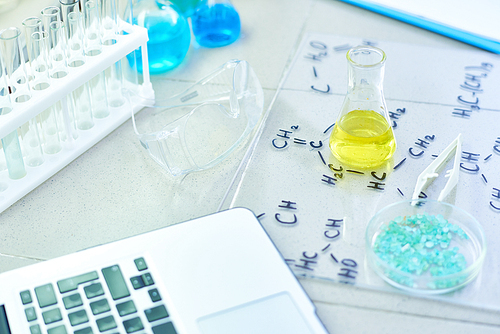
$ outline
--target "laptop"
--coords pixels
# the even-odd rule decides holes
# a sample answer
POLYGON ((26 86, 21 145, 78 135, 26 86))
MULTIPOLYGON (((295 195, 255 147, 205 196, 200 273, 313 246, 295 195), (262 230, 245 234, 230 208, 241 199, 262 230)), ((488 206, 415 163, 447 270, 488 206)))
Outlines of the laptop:
POLYGON ((255 216, 249 209, 236 208, 164 228, 0 274, 0 334, 92 334, 102 333, 175 334, 276 334, 285 333, 309 334, 328 333, 315 313, 314 306, 255 216))

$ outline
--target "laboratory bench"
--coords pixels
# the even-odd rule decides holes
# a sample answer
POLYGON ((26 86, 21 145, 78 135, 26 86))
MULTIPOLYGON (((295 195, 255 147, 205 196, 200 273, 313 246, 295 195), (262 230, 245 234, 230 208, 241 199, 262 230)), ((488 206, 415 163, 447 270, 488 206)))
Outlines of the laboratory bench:
MULTIPOLYGON (((228 188, 250 144, 249 140, 216 167, 175 178, 165 171, 150 158, 139 142, 129 119, 86 152, 0 214, 0 273, 10 270, 212 213, 227 207, 228 188)), ((220 48, 203 48, 193 42, 183 63, 168 73, 150 76, 157 97, 163 97, 181 92, 218 66, 231 59, 247 60, 260 80, 264 93, 264 110, 269 108, 302 38, 306 32, 318 32, 337 35, 459 50, 474 50, 474 47, 381 15, 336 0, 232 0, 241 18, 241 36, 234 44, 220 48)), ((300 282, 316 306, 318 314, 331 334, 382 333, 500 333, 500 311, 443 300, 352 285, 335 283, 319 279, 299 278, 300 282)), ((19 26, 24 18, 38 14, 43 7, 55 3, 49 0, 20 0, 18 7, 11 12, 0 14, 0 28, 19 26)))

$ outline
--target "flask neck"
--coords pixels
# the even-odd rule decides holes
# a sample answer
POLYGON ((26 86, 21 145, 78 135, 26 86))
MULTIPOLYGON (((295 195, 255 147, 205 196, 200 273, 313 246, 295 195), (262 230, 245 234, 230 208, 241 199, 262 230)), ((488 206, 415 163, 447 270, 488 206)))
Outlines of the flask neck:
POLYGON ((380 49, 368 46, 360 46, 350 50, 347 54, 349 79, 348 82, 348 91, 363 89, 377 90, 382 91, 383 85, 385 63, 386 57, 384 52, 380 49))
POLYGON ((383 65, 376 68, 372 68, 368 69, 359 67, 349 63, 348 72, 348 91, 358 90, 363 89, 377 90, 381 92, 383 89, 384 71, 384 67, 383 65))
POLYGON ((347 113, 353 110, 371 110, 383 115, 388 121, 388 115, 385 101, 383 93, 383 84, 385 60, 385 53, 381 50, 377 48, 369 46, 359 46, 352 49, 347 53, 348 67, 348 91, 342 109, 342 113, 347 113))

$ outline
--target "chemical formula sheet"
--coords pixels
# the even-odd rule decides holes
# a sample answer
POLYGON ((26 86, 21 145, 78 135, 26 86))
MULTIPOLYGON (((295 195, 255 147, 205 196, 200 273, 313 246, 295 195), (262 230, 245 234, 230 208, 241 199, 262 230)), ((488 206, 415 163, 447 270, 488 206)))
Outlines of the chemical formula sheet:
MULTIPOLYGON (((500 197, 500 56, 484 51, 461 51, 316 33, 306 33, 290 64, 263 126, 236 179, 227 205, 231 207, 243 206, 252 209, 296 275, 329 280, 334 284, 350 284, 399 293, 406 293, 391 286, 376 274, 366 262, 365 230, 372 216, 387 205, 412 198, 418 175, 461 133, 463 138, 458 184, 444 200, 467 212, 479 221, 486 234, 487 252, 482 269, 477 278, 464 287, 438 297, 447 301, 500 311, 500 197), (371 170, 359 170, 340 164, 329 151, 329 138, 347 91, 348 78, 346 53, 352 47, 368 43, 386 52, 384 93, 397 145, 393 158, 382 167, 371 170)), ((453 157, 434 181, 420 195, 436 201, 446 182, 445 171, 453 167, 453 157)))

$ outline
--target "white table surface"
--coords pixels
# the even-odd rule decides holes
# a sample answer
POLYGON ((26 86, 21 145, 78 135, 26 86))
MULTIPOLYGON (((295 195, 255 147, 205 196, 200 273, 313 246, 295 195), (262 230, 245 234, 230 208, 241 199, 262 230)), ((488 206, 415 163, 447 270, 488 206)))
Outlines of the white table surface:
MULTIPOLYGON (((208 214, 216 211, 247 147, 242 147, 219 165, 207 171, 191 174, 181 179, 175 179, 163 172, 147 155, 136 138, 129 120, 65 168, 6 210, 0 214, 0 273, 72 252, 208 214)), ((335 0, 232 0, 242 20, 241 38, 229 47, 211 49, 198 47, 192 44, 186 59, 179 67, 166 74, 151 77, 158 95, 171 95, 179 92, 216 67, 233 58, 247 60, 254 69, 264 89, 266 109, 276 92, 283 72, 305 32, 316 32, 473 51, 473 47, 392 19, 335 0)), ((300 280, 306 291, 317 306, 317 312, 331 333, 500 333, 499 312, 387 292, 368 290, 357 287, 313 280, 300 280)), ((44 6, 52 4, 54 0, 21 0, 19 5, 13 12, 0 14, 0 29, 18 25, 25 17, 37 15, 44 6)))

